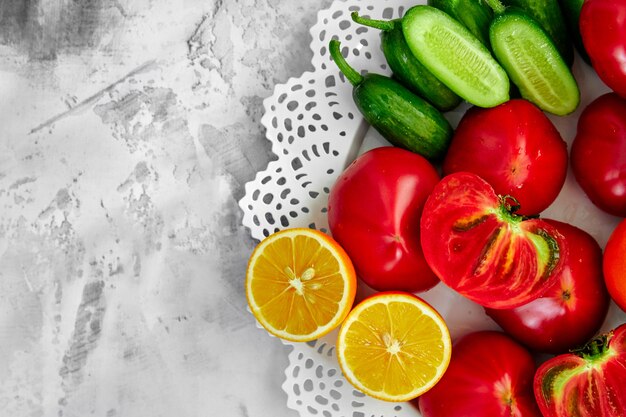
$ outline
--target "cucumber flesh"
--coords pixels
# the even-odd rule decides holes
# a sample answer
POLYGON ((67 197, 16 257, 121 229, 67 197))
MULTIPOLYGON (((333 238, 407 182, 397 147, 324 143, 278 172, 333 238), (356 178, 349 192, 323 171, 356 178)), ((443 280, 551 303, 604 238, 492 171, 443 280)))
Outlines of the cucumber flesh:
POLYGON ((557 49, 568 66, 572 65, 574 58, 573 47, 566 24, 564 16, 560 6, 558 0, 504 0, 503 3, 508 6, 513 6, 518 8, 536 21, 546 32, 554 43, 557 49))
POLYGON ((419 5, 408 10, 402 20, 402 27, 405 38, 411 51, 428 70, 458 95, 470 103, 480 107, 493 107, 509 100, 509 80, 505 71, 493 57, 488 49, 464 26, 445 13, 431 6, 419 5))
POLYGON ((580 101, 580 92, 576 81, 569 67, 562 58, 554 44, 546 33, 535 21, 524 14, 516 12, 507 12, 495 18, 490 27, 490 40, 494 54, 499 62, 506 70, 514 84, 519 88, 522 97, 532 102, 543 110, 553 114, 562 116, 573 112, 577 107, 580 101))
POLYGON ((489 6, 481 1, 471 0, 428 0, 427 4, 438 9, 443 11, 461 23, 485 45, 489 48, 489 26, 494 17, 494 13, 489 6))
POLYGON ((381 47, 385 58, 394 78, 413 92, 435 106, 438 110, 447 111, 457 107, 462 101, 460 97, 453 92, 424 67, 410 51, 403 34, 400 20, 379 20, 362 17, 355 11, 351 15, 354 22, 381 30, 381 47))

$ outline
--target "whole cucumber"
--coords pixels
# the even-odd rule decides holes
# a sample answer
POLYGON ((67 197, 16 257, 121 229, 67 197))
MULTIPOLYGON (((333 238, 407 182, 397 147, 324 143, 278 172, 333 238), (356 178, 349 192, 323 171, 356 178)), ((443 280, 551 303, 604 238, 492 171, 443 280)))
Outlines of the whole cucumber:
POLYGON ((446 118, 433 106, 406 88, 398 82, 388 77, 373 73, 362 75, 348 65, 340 50, 340 42, 334 38, 329 44, 329 49, 331 56, 341 71, 353 86, 352 98, 367 122, 392 144, 419 154, 432 161, 437 161, 442 159, 449 145, 452 136, 453 130, 446 118))
POLYGON ((493 18, 493 11, 485 4, 479 0, 428 0, 427 4, 438 9, 443 11, 461 23, 486 46, 490 48, 489 31, 489 26, 493 18))
POLYGON ((543 29, 548 33, 568 67, 572 65, 574 57, 573 47, 565 20, 559 4, 557 0, 503 0, 504 5, 518 7, 538 22, 543 29))
POLYGON ((591 61, 587 53, 582 40, 579 24, 580 13, 584 0, 559 0, 559 1, 570 35, 579 54, 587 64, 591 65, 591 61))
POLYGON ((457 107, 461 103, 462 99, 433 75, 410 51, 403 34, 400 20, 377 20, 360 17, 357 12, 352 12, 352 19, 357 23, 381 30, 381 47, 386 60, 395 78, 407 88, 433 105, 441 111, 447 111, 457 107))

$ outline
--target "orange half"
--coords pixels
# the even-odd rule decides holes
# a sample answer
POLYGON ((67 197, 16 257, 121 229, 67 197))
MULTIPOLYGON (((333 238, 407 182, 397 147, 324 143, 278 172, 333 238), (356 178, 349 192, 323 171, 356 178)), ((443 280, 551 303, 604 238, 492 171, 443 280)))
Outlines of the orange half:
POLYGON ((356 274, 352 263, 345 251, 329 236, 319 231, 303 228, 291 228, 274 233, 260 242, 252 253, 248 265, 246 277, 246 293, 249 306, 253 314, 262 326, 273 335, 286 340, 302 342, 318 339, 340 325, 352 307, 356 290, 356 274))
POLYGON ((368 395, 385 401, 407 401, 417 397, 432 388, 442 377, 448 366, 451 354, 451 340, 449 331, 443 319, 435 309, 418 297, 408 293, 388 292, 377 294, 361 302, 353 309, 345 320, 339 332, 337 343, 337 358, 345 377, 355 388, 368 395))

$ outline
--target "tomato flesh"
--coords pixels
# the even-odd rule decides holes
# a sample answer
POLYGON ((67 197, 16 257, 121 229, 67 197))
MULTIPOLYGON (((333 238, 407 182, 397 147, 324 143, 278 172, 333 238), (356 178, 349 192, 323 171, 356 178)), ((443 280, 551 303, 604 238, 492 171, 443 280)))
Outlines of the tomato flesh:
POLYGON ((566 248, 564 238, 553 226, 539 219, 527 219, 513 213, 515 202, 506 197, 498 196, 486 181, 473 173, 461 172, 446 176, 439 182, 426 202, 421 223, 421 242, 426 260, 437 276, 447 285, 464 296, 483 306, 491 308, 513 308, 535 299, 555 282, 556 276, 561 267, 560 257, 565 253, 566 248))
POLYGON ((626 323, 616 329, 591 341, 585 348, 573 353, 566 353, 549 359, 538 368, 534 380, 535 397, 543 415, 547 417, 568 417, 572 416, 589 417, 605 416, 610 417, 626 416, 626 385, 624 381, 626 374, 626 323))

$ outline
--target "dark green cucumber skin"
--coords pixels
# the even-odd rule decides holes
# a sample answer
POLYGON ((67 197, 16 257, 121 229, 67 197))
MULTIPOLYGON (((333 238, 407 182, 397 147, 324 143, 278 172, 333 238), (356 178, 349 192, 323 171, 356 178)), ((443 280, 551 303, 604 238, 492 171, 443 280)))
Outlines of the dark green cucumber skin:
POLYGON ((571 41, 565 20, 559 4, 557 0, 502 0, 505 5, 517 7, 522 10, 539 23, 542 28, 546 31, 553 41, 566 64, 571 67, 574 59, 574 53, 572 41, 571 41))
MULTIPOLYGON (((535 20, 523 11, 516 9, 508 9, 505 13, 498 16, 493 20, 490 29, 490 36, 494 53, 496 57, 509 74, 510 78, 518 87, 522 97, 532 102, 543 110, 561 116, 571 113, 578 106, 580 99, 580 94, 577 83, 569 67, 563 59, 558 50, 547 33, 543 29, 535 20), (561 97, 566 96, 565 92, 575 97, 574 105, 566 111, 550 109, 541 103, 536 102, 530 95, 527 90, 526 86, 522 85, 513 73, 513 69, 520 67, 519 63, 513 63, 512 68, 508 68, 500 57, 501 50, 497 39, 506 39, 506 32, 501 28, 506 28, 507 24, 514 21, 524 22, 526 28, 523 30, 516 29, 511 32, 511 36, 519 39, 522 33, 527 33, 531 30, 544 40, 541 47, 539 43, 533 43, 535 50, 541 56, 537 56, 533 66, 550 65, 561 73, 558 79, 563 80, 567 77, 572 83, 571 87, 576 91, 562 91, 561 97)), ((521 55, 525 57, 532 56, 526 51, 522 51, 521 55)))
POLYGON ((584 0, 558 0, 567 25, 570 35, 579 54, 588 65, 591 65, 591 61, 584 46, 580 32, 579 21, 580 13, 584 0))
POLYGON ((446 118, 433 106, 410 91, 398 82, 388 77, 373 73, 365 74, 361 83, 353 88, 353 98, 355 103, 367 122, 373 127, 386 139, 394 145, 422 155, 432 161, 440 161, 447 150, 452 136, 453 130, 446 118))
POLYGON ((427 4, 438 9, 443 11, 461 23, 467 28, 486 46, 490 49, 489 30, 489 26, 494 17, 494 13, 488 5, 479 0, 428 0, 427 4))
POLYGON ((402 31, 401 22, 396 21, 393 30, 383 31, 381 37, 381 46, 386 60, 393 73, 393 77, 413 92, 432 104, 440 111, 448 111, 455 108, 461 103, 462 99, 434 76, 429 70, 420 63, 410 50, 407 44, 402 31))

